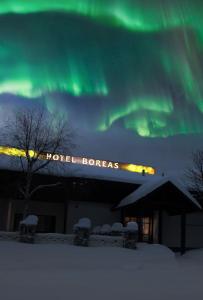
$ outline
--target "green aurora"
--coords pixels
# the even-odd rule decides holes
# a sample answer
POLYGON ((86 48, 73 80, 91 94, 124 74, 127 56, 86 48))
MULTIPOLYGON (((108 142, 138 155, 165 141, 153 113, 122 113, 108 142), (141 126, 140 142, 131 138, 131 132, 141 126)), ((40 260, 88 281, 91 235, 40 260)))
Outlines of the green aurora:
POLYGON ((138 135, 145 137, 165 137, 180 134, 203 133, 203 1, 181 0, 166 1, 153 0, 56 0, 1 0, 0 11, 0 107, 3 107, 5 94, 15 96, 14 105, 17 98, 45 103, 49 111, 54 111, 62 100, 61 112, 65 109, 70 118, 69 104, 71 100, 73 114, 83 115, 82 119, 86 126, 96 131, 108 131, 114 126, 120 126, 128 130, 132 130, 138 135), (93 119, 88 110, 84 112, 84 105, 86 101, 95 107, 93 119))
POLYGON ((190 26, 201 29, 202 22, 202 16, 201 12, 202 8, 201 1, 181 0, 165 1, 167 0, 111 0, 113 1, 105 0, 59 0, 55 1, 51 0, 33 0, 29 1, 25 0, 1 0, 0 14, 13 13, 23 14, 32 13, 36 13, 48 11, 70 12, 76 14, 81 15, 105 22, 107 21, 112 24, 118 26, 122 26, 131 30, 151 31, 164 29, 168 29, 170 27, 185 26, 190 26))

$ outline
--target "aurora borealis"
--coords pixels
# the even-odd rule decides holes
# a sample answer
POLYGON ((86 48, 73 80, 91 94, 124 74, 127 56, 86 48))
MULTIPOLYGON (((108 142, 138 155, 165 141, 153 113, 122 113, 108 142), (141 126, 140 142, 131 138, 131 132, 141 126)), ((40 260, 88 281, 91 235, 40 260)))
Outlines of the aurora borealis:
POLYGON ((58 0, 1 0, 0 9, 0 111, 7 109, 7 99, 15 105, 21 102, 26 104, 33 103, 43 105, 52 113, 57 109, 73 122, 78 119, 79 127, 87 129, 95 133, 104 134, 115 128, 122 129, 122 132, 133 133, 135 139, 139 137, 152 139, 166 138, 180 135, 203 134, 203 0, 58 0))

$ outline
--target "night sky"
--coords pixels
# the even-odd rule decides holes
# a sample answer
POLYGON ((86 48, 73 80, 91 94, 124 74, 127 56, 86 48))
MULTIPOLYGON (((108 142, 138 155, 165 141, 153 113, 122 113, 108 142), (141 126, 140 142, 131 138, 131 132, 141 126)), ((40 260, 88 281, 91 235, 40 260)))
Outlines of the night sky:
POLYGON ((203 148, 203 0, 197 0, 48 0, 1 0, 0 7, 0 111, 1 123, 9 112, 26 105, 43 106, 51 113, 60 112, 71 122, 76 130, 78 147, 75 151, 79 154, 98 158, 118 160, 128 162, 151 164, 161 172, 179 172, 188 164, 191 152, 196 149, 203 148))

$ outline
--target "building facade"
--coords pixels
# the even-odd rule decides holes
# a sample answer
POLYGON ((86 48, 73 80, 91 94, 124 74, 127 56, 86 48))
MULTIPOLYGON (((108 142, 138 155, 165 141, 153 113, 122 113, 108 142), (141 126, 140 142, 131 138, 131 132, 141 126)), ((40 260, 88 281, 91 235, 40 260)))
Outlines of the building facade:
MULTIPOLYGON (((126 176, 126 172, 103 170, 94 168, 94 172, 88 170, 77 173, 77 176, 65 177, 51 176, 43 174, 36 175, 34 179, 34 184, 49 184, 60 181, 60 186, 48 188, 37 192, 30 202, 29 209, 29 213, 38 215, 39 219, 38 231, 42 233, 52 232, 59 233, 72 233, 73 226, 77 223, 80 218, 87 217, 91 219, 93 227, 98 225, 109 224, 116 222, 126 223, 133 220, 137 221, 139 226, 139 240, 144 242, 157 243, 161 243, 175 249, 196 248, 203 247, 203 215, 200 204, 196 200, 185 188, 171 178, 163 177, 132 174, 126 176)), ((18 191, 18 184, 22 174, 19 172, 11 170, 0 170, 0 231, 17 231, 20 221, 22 217, 25 204, 18 191)))

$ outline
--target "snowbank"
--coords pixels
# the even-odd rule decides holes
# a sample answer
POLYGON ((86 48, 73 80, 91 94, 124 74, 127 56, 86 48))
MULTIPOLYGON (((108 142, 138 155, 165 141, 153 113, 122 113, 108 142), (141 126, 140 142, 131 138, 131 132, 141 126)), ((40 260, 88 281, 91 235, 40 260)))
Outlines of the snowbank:
MULTIPOLYGON (((111 299, 122 300, 128 298, 148 299, 153 300, 178 300, 182 299, 187 300, 202 300, 203 294, 202 286, 203 268, 202 267, 195 268, 191 265, 186 264, 188 259, 176 258, 173 252, 163 246, 159 245, 138 244, 138 250, 132 250, 120 248, 104 247, 92 247, 86 248, 67 245, 23 244, 15 242, 0 242, 0 283, 1 299, 6 300, 20 299, 23 300, 34 300, 38 299, 61 300, 82 300, 86 299, 93 300, 113 300, 111 299)), ((191 253, 189 255, 192 261, 197 252, 191 253)), ((203 251, 198 254, 203 260, 203 251)))

